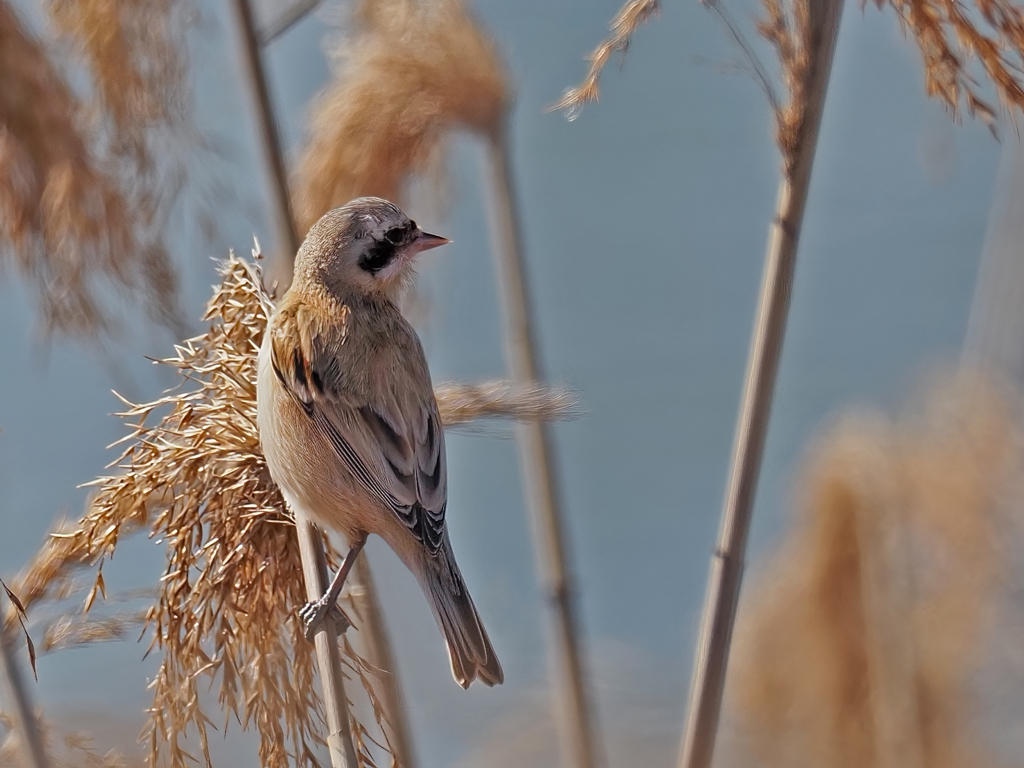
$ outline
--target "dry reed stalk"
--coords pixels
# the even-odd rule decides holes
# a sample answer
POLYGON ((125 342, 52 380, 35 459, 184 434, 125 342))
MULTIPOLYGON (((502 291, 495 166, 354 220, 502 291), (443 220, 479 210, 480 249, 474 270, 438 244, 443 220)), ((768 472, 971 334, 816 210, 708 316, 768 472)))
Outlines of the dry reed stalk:
MULTIPOLYGON (((977 673, 988 665, 994 638, 1021 619, 1015 603, 1013 545, 1023 530, 1018 500, 1024 468, 1020 413, 1014 396, 976 376, 963 374, 932 388, 919 411, 895 423, 874 413, 854 413, 839 421, 809 451, 802 474, 798 511, 785 544, 744 602, 730 686, 730 712, 743 758, 769 768, 886 768, 911 764, 897 760, 886 724, 896 703, 918 714, 899 737, 918 744, 918 764, 932 768, 961 768, 1003 764, 986 749, 976 716, 982 711, 977 673), (903 581, 872 585, 870 572, 880 563, 891 572, 904 572, 903 581), (901 639, 911 653, 896 653, 875 641, 878 635, 901 639)), ((995 673, 1018 684, 1020 669, 998 669, 995 673)))
POLYGON ((561 100, 550 107, 551 111, 560 110, 565 112, 569 120, 576 119, 586 104, 598 101, 600 93, 599 88, 600 75, 612 55, 616 53, 625 54, 629 47, 632 36, 638 28, 649 20, 660 10, 660 0, 628 0, 610 24, 611 36, 597 47, 586 59, 591 63, 587 74, 579 86, 566 90, 561 100))
MULTIPOLYGON (((536 421, 518 423, 516 430, 525 498, 529 512, 539 579, 547 599, 553 631, 552 658, 560 681, 556 689, 562 734, 561 742, 565 763, 580 768, 592 768, 599 763, 576 613, 575 589, 562 516, 563 506, 549 425, 536 421)), ((521 386, 536 387, 544 378, 537 348, 519 218, 512 175, 508 135, 504 127, 489 134, 483 171, 488 198, 488 215, 498 284, 506 361, 513 379, 521 386)))
POLYGON ((0 79, 6 84, 0 93, 0 251, 36 286, 45 330, 84 338, 111 331, 115 322, 102 297, 108 285, 140 298, 153 318, 174 328, 181 328, 176 279, 159 235, 166 192, 154 189, 156 171, 120 151, 131 135, 138 144, 144 128, 136 126, 133 134, 126 126, 112 131, 99 120, 87 120, 87 107, 72 91, 39 42, 30 38, 10 5, 0 1, 0 79), (98 137, 110 135, 109 147, 98 137))
POLYGON ((800 40, 790 42, 798 54, 783 60, 784 67, 794 67, 786 77, 792 92, 785 111, 791 144, 782 146, 785 170, 780 185, 775 218, 770 227, 764 269, 738 417, 718 540, 712 559, 698 640, 679 768, 708 768, 712 763, 735 615, 740 593, 747 540, 785 331, 799 239, 844 0, 803 0, 794 29, 800 40))
MULTIPOLYGON (((254 727, 260 732, 260 765, 271 768, 299 765, 317 766, 316 748, 322 741, 320 705, 313 691, 313 652, 294 613, 307 599, 294 523, 270 477, 260 450, 256 418, 255 384, 258 349, 272 307, 255 264, 232 257, 222 266, 222 281, 207 309, 208 332, 176 347, 176 356, 161 362, 179 369, 184 385, 152 403, 129 406, 123 415, 132 427, 117 474, 94 481, 96 492, 82 520, 58 529, 18 581, 17 588, 26 606, 68 594, 71 577, 79 568, 100 566, 85 601, 86 611, 105 590, 101 565, 125 536, 144 530, 166 543, 168 559, 157 602, 146 614, 154 648, 164 655, 153 685, 154 702, 147 731, 151 765, 165 758, 175 768, 188 763, 182 740, 190 731, 198 736, 206 761, 207 717, 199 698, 204 678, 215 686, 226 724, 234 716, 243 728, 254 727)), ((347 672, 359 678, 376 718, 383 716, 370 667, 353 654, 345 654, 347 672)), ((361 723, 351 722, 361 764, 369 764, 373 735, 361 723)), ((532 415, 560 413, 563 397, 559 392, 546 405, 535 391, 530 397, 532 415)), ((493 398, 494 384, 488 386, 487 415, 523 415, 522 401, 515 398, 504 412, 493 398)), ((465 389, 460 389, 455 415, 461 422, 465 389)), ((453 413, 442 397, 442 421, 453 413)), ((339 559, 325 538, 329 558, 339 559)))
POLYGON ((401 201, 405 183, 412 175, 426 173, 435 165, 444 134, 457 127, 484 134, 500 123, 510 100, 504 69, 492 40, 478 27, 462 0, 363 0, 355 15, 358 32, 338 48, 339 76, 317 99, 311 115, 310 138, 297 168, 294 197, 298 228, 302 234, 326 211, 362 195, 373 195, 401 201))

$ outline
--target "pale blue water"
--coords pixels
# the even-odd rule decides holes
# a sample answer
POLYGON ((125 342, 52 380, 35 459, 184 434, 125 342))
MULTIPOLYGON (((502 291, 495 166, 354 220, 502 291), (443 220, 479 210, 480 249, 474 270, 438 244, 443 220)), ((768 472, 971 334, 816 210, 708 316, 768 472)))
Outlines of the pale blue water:
MULTIPOLYGON (((667 764, 676 754, 706 570, 715 535, 778 167, 766 100, 751 79, 723 74, 719 65, 739 59, 722 30, 697 3, 666 3, 662 14, 639 32, 623 68, 611 65, 603 78, 603 98, 573 123, 542 110, 584 74, 583 55, 601 39, 619 0, 515 3, 480 1, 480 16, 497 37, 519 85, 513 147, 539 329, 548 377, 579 390, 587 416, 555 428, 583 626, 608 765, 667 764)), ((980 125, 955 126, 925 97, 917 53, 901 36, 892 15, 850 6, 846 12, 825 115, 751 543, 754 560, 783 528, 793 470, 809 440, 835 410, 859 401, 890 405, 900 401, 930 365, 954 355, 962 342, 1000 147, 980 125)), ((506 669, 505 686, 464 692, 451 681, 439 636, 413 580, 377 541, 370 548, 407 693, 421 766, 481 765, 485 748, 489 765, 556 765, 557 755, 546 710, 545 621, 520 490, 515 445, 502 428, 485 434, 454 433, 449 441, 451 527, 455 550, 506 669)), ((173 380, 141 357, 166 355, 172 340, 160 331, 142 330, 117 351, 118 375, 90 349, 58 343, 43 355, 34 347, 32 304, 23 286, 9 270, 0 285, 0 511, 0 576, 12 576, 40 545, 56 514, 78 513, 86 494, 75 487, 103 472, 107 445, 122 435, 111 387, 134 399, 150 399, 173 380)), ((479 184, 480 148, 471 137, 459 137, 451 151, 453 205, 436 229, 456 241, 423 264, 421 283, 431 311, 420 328, 436 379, 475 380, 503 375, 499 322, 479 184)), ((190 317, 198 318, 215 277, 212 257, 249 249, 253 231, 272 249, 249 113, 227 40, 224 4, 204 1, 207 27, 195 40, 200 121, 229 151, 209 173, 233 185, 240 201, 221 213, 215 242, 201 241, 186 205, 174 241, 190 317)), ((49 711, 106 739, 132 737, 141 725, 153 661, 139 662, 145 647, 125 643, 42 658, 36 697, 49 711)), ((293 148, 301 138, 305 105, 329 74, 320 46, 329 13, 319 12, 273 46, 268 58, 285 140, 293 148)), ((105 571, 114 587, 152 583, 163 569, 157 545, 141 540, 123 548, 105 571)), ((253 765, 252 744, 233 742, 219 749, 226 767, 253 765)), ((733 9, 740 18, 757 13, 750 3, 733 9)))

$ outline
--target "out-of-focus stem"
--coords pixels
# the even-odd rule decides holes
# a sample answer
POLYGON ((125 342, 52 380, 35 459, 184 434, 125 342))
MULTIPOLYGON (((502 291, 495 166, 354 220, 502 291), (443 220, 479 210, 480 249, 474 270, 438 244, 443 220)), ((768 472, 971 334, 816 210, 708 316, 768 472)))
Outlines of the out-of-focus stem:
POLYGON ((15 651, 12 631, 4 628, 2 617, 7 613, 3 610, 4 602, 3 593, 0 589, 0 659, 11 696, 11 704, 16 720, 16 726, 20 732, 23 755, 29 768, 50 768, 50 763, 47 756, 37 720, 15 651))
POLYGON ((255 104, 258 145, 264 167, 268 173, 272 200, 271 212, 273 234, 277 239, 275 264, 280 266, 275 270, 282 274, 275 275, 284 287, 290 282, 294 257, 301 243, 300 238, 294 227, 287 176, 280 139, 261 55, 253 14, 248 0, 231 0, 242 41, 240 47, 242 70, 255 104))
MULTIPOLYGON (((252 11, 248 0, 232 0, 241 40, 241 60, 243 73, 255 101, 259 147, 271 186, 273 225, 277 258, 274 263, 278 283, 282 290, 290 282, 295 255, 301 243, 294 226, 284 161, 263 64, 252 11)), ((314 636, 328 731, 327 740, 332 768, 358 768, 352 739, 336 630, 333 622, 325 621, 314 636)), ((308 600, 315 601, 323 595, 328 582, 326 558, 321 537, 315 526, 298 509, 294 512, 308 600)))
POLYGON ((775 219, 770 228, 765 266, 738 419, 718 542, 712 561, 700 631, 679 766, 683 768, 709 768, 713 757, 732 635, 741 584, 747 538, 786 325, 798 243, 842 9, 842 0, 804 0, 808 5, 811 40, 806 104, 798 106, 805 110, 800 140, 780 186, 775 219))
MULTIPOLYGON (((530 513, 536 555, 542 584, 550 605, 555 639, 555 660, 560 678, 560 708, 566 764, 584 768, 597 766, 590 708, 575 613, 571 574, 565 545, 557 476, 551 449, 548 424, 537 421, 520 421, 516 427, 525 494, 530 513)), ((492 245, 495 257, 502 311, 507 362, 513 379, 526 384, 539 383, 542 379, 532 324, 525 263, 522 254, 518 215, 512 178, 506 127, 488 137, 484 172, 489 203, 488 207, 492 245)))
POLYGON ((410 729, 407 719, 404 697, 395 671, 397 667, 379 603, 369 563, 365 553, 357 559, 347 591, 359 619, 359 634, 367 662, 379 671, 378 678, 381 682, 379 693, 382 704, 387 714, 388 736, 394 755, 400 768, 415 768, 415 760, 412 748, 410 729))

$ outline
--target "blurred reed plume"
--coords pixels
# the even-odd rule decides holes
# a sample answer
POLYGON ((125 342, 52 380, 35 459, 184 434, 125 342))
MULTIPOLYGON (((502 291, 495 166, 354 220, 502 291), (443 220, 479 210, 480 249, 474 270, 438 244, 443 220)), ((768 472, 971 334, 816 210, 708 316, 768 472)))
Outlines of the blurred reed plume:
MULTIPOLYGON (((175 356, 161 362, 179 369, 183 384, 155 402, 129 406, 124 415, 132 429, 116 473, 91 483, 97 489, 82 520, 58 529, 16 584, 26 608, 44 599, 67 597, 76 566, 99 567, 85 603, 86 612, 105 589, 101 566, 123 537, 144 529, 167 545, 167 565, 155 605, 145 615, 154 647, 164 654, 153 684, 154 700, 147 732, 151 765, 187 766, 191 759, 182 743, 187 733, 196 735, 208 766, 208 718, 200 683, 204 678, 215 685, 226 728, 232 716, 245 728, 257 728, 262 767, 319 766, 316 749, 322 742, 320 704, 314 692, 313 644, 307 643, 295 614, 306 598, 295 525, 267 471, 258 440, 255 385, 258 348, 272 307, 256 265, 232 256, 221 268, 222 280, 207 309, 208 331, 177 346, 175 356)), ((505 385, 491 383, 478 390, 462 386, 438 387, 442 421, 459 423, 478 416, 551 417, 567 414, 573 406, 563 393, 521 392, 505 385)), ((56 624, 47 633, 47 642, 68 645, 107 640, 132 624, 128 617, 105 622, 56 624)), ((346 638, 343 642, 348 673, 361 680, 368 708, 384 730, 374 671, 354 653, 346 638)), ((353 717, 352 729, 362 764, 373 765, 374 735, 353 717)), ((339 557, 325 537, 329 560, 339 557)))
POLYGON ((183 327, 177 297, 177 282, 161 237, 163 221, 182 181, 182 167, 175 163, 170 136, 183 134, 187 125, 184 89, 183 28, 174 9, 183 7, 187 0, 135 0, 127 2, 55 0, 47 6, 63 45, 60 55, 49 56, 41 43, 30 36, 8 2, 0 2, 0 78, 6 84, 0 93, 0 253, 36 286, 44 330, 84 338, 111 331, 115 324, 106 293, 112 286, 133 297, 158 321, 180 331, 183 327), (93 101, 78 96, 56 62, 62 62, 78 81, 88 71, 93 101), (76 66, 83 59, 87 69, 76 66))
MULTIPOLYGON (((930 388, 918 410, 896 423, 874 413, 853 413, 841 420, 812 448, 802 475, 798 513, 784 546, 743 600, 729 689, 731 717, 743 756, 763 766, 952 768, 1001 764, 989 753, 978 722, 983 692, 978 689, 979 672, 993 666, 1000 635, 1019 638, 1020 606, 1012 603, 1020 564, 1011 555, 1021 535, 1022 432, 1017 396, 975 374, 960 373, 930 388)), ((1001 681, 1021 680, 1018 660, 994 670, 1001 681)))
MULTIPOLYGON (((58 732, 57 728, 43 718, 39 718, 39 725, 45 741, 50 768, 128 768, 129 764, 122 754, 115 750, 101 752, 95 748, 90 737, 86 734, 71 732, 66 733, 58 732)), ((14 726, 13 720, 0 713, 0 728, 7 729, 7 734, 0 742, 0 764, 6 768, 30 768, 25 760, 19 732, 14 726)))
POLYGON ((434 391, 445 426, 453 426, 494 417, 527 421, 554 421, 574 418, 578 413, 578 401, 572 392, 535 384, 523 384, 506 381, 494 381, 475 385, 448 383, 439 384, 434 391))
POLYGON ((504 70, 493 41, 478 26, 462 0, 363 0, 354 15, 358 31, 337 48, 339 71, 336 80, 315 101, 310 122, 310 138, 299 163, 294 190, 295 208, 299 232, 304 233, 322 214, 359 196, 372 195, 401 201, 404 183, 414 175, 427 173, 436 166, 445 132, 458 128, 484 133, 497 131, 511 98, 504 70))
POLYGON ((58 37, 89 67, 95 89, 90 119, 104 126, 107 148, 112 156, 129 161, 133 172, 153 171, 156 164, 155 154, 167 148, 158 145, 161 131, 188 130, 188 100, 186 59, 187 45, 186 33, 196 12, 190 0, 45 0, 58 37))

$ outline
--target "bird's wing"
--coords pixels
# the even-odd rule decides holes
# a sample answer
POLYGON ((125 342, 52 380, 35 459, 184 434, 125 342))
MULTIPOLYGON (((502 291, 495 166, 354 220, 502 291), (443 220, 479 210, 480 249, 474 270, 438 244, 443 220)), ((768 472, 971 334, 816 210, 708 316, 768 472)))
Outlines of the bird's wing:
POLYGON ((410 351, 421 359, 412 360, 406 373, 411 392, 395 391, 394 382, 382 382, 380 387, 371 387, 369 395, 357 396, 346 384, 346 317, 329 324, 318 322, 318 313, 301 305, 280 311, 271 330, 272 366, 279 380, 330 443, 347 468, 371 495, 392 511, 433 556, 440 550, 444 532, 447 489, 444 437, 430 383, 418 344, 410 351))

